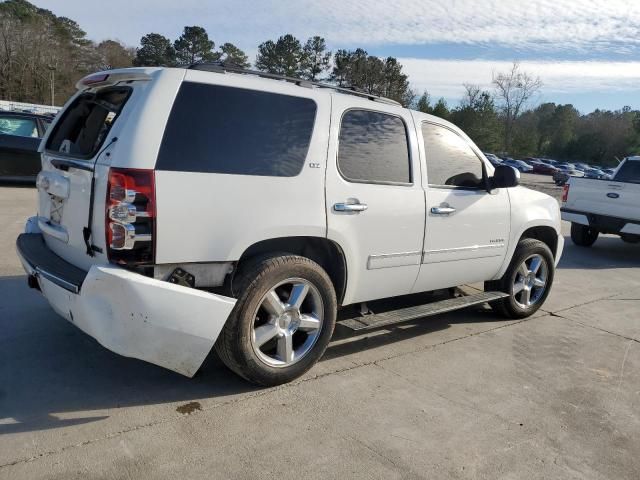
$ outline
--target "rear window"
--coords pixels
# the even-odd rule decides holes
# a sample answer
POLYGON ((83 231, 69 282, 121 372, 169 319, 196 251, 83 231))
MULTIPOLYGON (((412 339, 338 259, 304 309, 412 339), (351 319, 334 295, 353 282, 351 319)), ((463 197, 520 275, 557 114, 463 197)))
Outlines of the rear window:
POLYGON ((290 177, 299 174, 303 167, 308 151, 316 113, 316 103, 311 99, 231 87, 183 82, 172 109, 164 135, 156 166, 160 170, 267 176, 290 177))
POLYGON ((13 116, 0 116, 0 134, 14 136, 35 137, 39 137, 38 132, 36 120, 28 118, 13 116))
POLYGON ((626 161, 621 167, 617 173, 614 180, 621 182, 636 183, 640 183, 640 161, 626 161))
POLYGON ((74 101, 64 112, 60 120, 56 125, 47 142, 46 149, 70 156, 87 159, 94 156, 103 143, 107 135, 125 104, 131 92, 131 87, 113 87, 94 92, 84 93, 77 97, 74 101))

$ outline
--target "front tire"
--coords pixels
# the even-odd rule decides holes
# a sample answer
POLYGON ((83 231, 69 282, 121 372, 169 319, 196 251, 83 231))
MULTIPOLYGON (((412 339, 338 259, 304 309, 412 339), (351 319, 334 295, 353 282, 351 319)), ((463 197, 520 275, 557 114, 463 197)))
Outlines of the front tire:
POLYGON ((335 326, 337 307, 335 291, 329 276, 319 265, 307 258, 293 255, 284 255, 259 258, 241 267, 233 282, 234 291, 238 291, 237 302, 215 345, 218 355, 228 368, 252 383, 263 386, 274 386, 289 382, 301 376, 313 366, 323 354, 331 338, 335 326))
POLYGON ((597 239, 599 234, 598 230, 585 225, 580 224, 576 223, 571 223, 571 236, 572 240, 577 246, 586 247, 590 247, 594 244, 597 239))
POLYGON ((555 271, 555 264, 553 254, 547 245, 539 240, 531 239, 523 239, 518 243, 508 269, 500 280, 485 283, 485 291, 501 291, 509 294, 509 296, 491 303, 493 310, 505 317, 515 319, 525 318, 535 313, 545 301, 553 283, 555 271))

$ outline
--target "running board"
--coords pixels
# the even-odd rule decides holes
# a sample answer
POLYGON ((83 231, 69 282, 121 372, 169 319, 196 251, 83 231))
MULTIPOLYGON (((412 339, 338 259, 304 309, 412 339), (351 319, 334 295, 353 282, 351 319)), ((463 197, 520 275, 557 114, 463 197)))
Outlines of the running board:
POLYGON ((356 331, 372 329, 386 326, 452 311, 497 300, 510 296, 507 293, 495 291, 484 292, 448 299, 411 307, 403 308, 378 314, 373 314, 351 318, 339 321, 337 323, 352 330, 356 331))

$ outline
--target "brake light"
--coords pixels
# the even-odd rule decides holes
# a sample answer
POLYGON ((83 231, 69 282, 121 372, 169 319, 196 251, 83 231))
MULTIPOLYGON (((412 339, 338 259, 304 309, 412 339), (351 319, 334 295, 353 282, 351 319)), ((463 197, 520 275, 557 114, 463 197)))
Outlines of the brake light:
POLYGON ((105 229, 108 257, 111 262, 122 264, 146 264, 154 262, 155 252, 155 179, 153 170, 110 168, 106 198, 105 229))
POLYGON ((569 193, 570 185, 571 184, 567 183, 563 186, 562 202, 565 203, 567 202, 569 193))

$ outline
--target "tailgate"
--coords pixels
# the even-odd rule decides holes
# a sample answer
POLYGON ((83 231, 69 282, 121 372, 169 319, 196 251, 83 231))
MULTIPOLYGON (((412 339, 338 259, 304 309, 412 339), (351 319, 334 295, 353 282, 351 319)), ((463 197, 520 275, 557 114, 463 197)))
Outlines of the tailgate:
POLYGON ((617 182, 609 180, 585 179, 570 178, 569 197, 565 208, 576 211, 633 220, 640 221, 640 185, 631 183, 617 182))
POLYGON ((114 157, 123 151, 122 144, 126 142, 126 125, 133 122, 131 118, 143 100, 151 78, 148 74, 144 80, 140 80, 141 75, 139 68, 135 73, 138 81, 121 81, 124 70, 111 76, 119 79, 114 85, 103 81, 108 75, 102 74, 86 78, 103 79, 98 86, 83 89, 73 97, 58 116, 40 146, 42 154, 42 170, 38 177, 38 223, 47 244, 56 254, 74 265, 87 270, 94 264, 108 264, 105 245, 105 213, 106 193, 109 168, 114 157))

